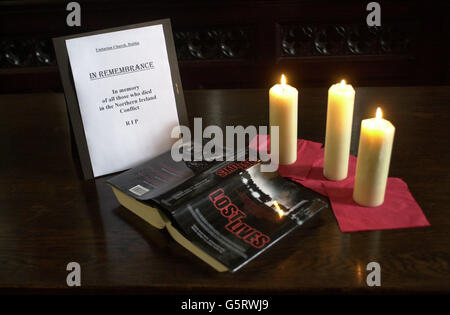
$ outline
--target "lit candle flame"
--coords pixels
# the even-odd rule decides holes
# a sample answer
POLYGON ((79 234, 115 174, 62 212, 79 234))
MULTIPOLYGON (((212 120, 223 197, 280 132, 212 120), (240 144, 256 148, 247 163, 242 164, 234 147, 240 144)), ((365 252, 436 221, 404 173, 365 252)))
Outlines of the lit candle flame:
POLYGON ((345 79, 341 80, 340 84, 342 85, 340 86, 345 86, 346 85, 346 81, 344 80, 345 79))
POLYGON ((286 85, 287 81, 285 76, 283 73, 281 76, 281 85, 284 85, 282 86, 286 85))
POLYGON ((284 216, 284 212, 280 207, 277 201, 276 200, 273 202, 273 206, 274 205, 276 209, 275 209, 277 212, 280 218, 284 216))
POLYGON ((377 120, 381 120, 382 118, 382 112, 380 107, 378 107, 376 111, 376 118, 377 120))

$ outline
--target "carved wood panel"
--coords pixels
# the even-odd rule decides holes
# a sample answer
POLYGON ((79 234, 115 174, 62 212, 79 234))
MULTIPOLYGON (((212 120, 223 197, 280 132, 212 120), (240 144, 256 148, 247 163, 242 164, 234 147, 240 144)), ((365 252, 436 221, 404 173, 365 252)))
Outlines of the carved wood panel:
POLYGON ((383 2, 382 27, 368 27, 365 23, 365 7, 355 2, 314 1, 234 0, 203 1, 193 0, 178 2, 156 0, 151 2, 136 0, 93 0, 83 3, 82 27, 70 28, 64 24, 66 12, 60 1, 35 0, 39 5, 18 1, 0 2, 0 92, 23 91, 39 89, 61 90, 51 39, 53 37, 164 18, 171 19, 184 88, 246 88, 267 87, 273 84, 283 70, 290 75, 291 82, 303 86, 327 86, 342 73, 362 85, 448 84, 450 79, 449 70, 449 38, 447 13, 450 9, 450 3, 434 4, 424 8, 424 4, 404 0, 383 2))
MULTIPOLYGON (((253 39, 254 31, 249 27, 245 26, 241 27, 232 26, 219 28, 207 27, 197 30, 175 31, 174 36, 178 60, 209 60, 232 59, 245 59, 250 57, 251 50, 254 44, 253 39)), ((55 56, 52 43, 50 38, 27 38, 25 39, 0 39, 0 68, 23 67, 48 66, 55 65, 55 56)))
POLYGON ((398 24, 386 23, 379 27, 378 26, 370 27, 364 24, 298 24, 280 24, 280 57, 300 57, 323 56, 349 56, 372 55, 411 55, 411 49, 414 40, 413 35, 415 25, 411 23, 405 24, 398 24))

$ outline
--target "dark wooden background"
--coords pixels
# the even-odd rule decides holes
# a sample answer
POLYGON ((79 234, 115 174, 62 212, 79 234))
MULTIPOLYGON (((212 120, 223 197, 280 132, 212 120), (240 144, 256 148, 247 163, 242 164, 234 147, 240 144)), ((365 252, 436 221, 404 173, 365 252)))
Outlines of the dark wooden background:
POLYGON ((442 85, 450 83, 449 16, 450 7, 449 1, 378 1, 381 6, 381 27, 368 27, 366 23, 366 6, 369 1, 280 1, 258 0, 179 1, 105 0, 78 1, 81 5, 81 27, 67 27, 66 22, 66 4, 70 1, 54 0, 36 0, 32 1, 0 1, 0 93, 43 91, 60 91, 61 87, 51 40, 53 37, 148 21, 161 18, 171 18, 184 89, 213 88, 267 88, 278 80, 281 72, 285 72, 293 85, 306 87, 327 86, 343 77, 358 86, 403 85, 442 85))

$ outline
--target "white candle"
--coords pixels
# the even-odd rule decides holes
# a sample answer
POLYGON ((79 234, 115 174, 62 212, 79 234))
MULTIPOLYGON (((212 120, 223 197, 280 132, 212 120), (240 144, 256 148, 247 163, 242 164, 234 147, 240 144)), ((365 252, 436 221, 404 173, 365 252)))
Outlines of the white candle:
MULTIPOLYGON (((277 84, 272 87, 269 92, 270 110, 270 126, 279 126, 279 163, 283 165, 293 164, 297 158, 297 141, 298 107, 298 90, 286 83, 286 79, 284 75, 281 76, 281 84, 277 84)), ((275 152, 272 148, 273 142, 271 138, 271 152, 275 152)))
POLYGON ((388 121, 382 118, 381 108, 377 108, 376 118, 362 120, 355 180, 353 198, 357 203, 363 206, 372 207, 381 205, 384 201, 385 192, 395 131, 395 127, 388 121))
POLYGON ((336 181, 346 179, 348 172, 348 167, 350 148, 352 124, 354 105, 355 91, 351 85, 345 83, 343 79, 340 83, 332 85, 328 92, 328 97, 327 116, 323 173, 326 178, 336 181))

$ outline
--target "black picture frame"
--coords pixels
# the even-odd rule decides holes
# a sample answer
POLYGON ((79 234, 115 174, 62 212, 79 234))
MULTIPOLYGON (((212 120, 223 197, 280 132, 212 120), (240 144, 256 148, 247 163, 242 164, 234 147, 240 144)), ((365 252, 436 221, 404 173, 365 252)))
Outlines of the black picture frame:
POLYGON ((53 42, 61 80, 64 91, 67 111, 70 121, 71 131, 76 144, 79 158, 84 179, 93 179, 94 175, 88 148, 87 141, 81 115, 76 91, 74 81, 71 70, 69 57, 66 44, 66 40, 76 38, 138 28, 157 25, 162 25, 164 34, 174 93, 179 122, 180 125, 189 126, 189 122, 185 102, 182 84, 179 72, 178 64, 170 19, 162 19, 148 22, 111 28, 95 31, 54 38, 53 42))

